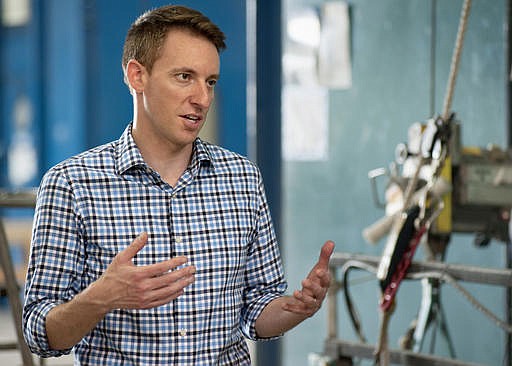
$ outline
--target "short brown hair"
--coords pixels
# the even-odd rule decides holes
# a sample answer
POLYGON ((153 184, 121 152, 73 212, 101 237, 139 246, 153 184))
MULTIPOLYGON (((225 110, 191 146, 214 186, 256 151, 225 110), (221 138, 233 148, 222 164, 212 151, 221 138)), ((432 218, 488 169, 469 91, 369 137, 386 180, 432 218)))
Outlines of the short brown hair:
POLYGON ((168 5, 148 11, 138 17, 128 30, 123 49, 122 63, 123 71, 126 71, 126 67, 129 60, 134 59, 141 63, 150 73, 156 60, 160 55, 161 49, 168 32, 172 28, 180 28, 188 30, 196 34, 203 36, 213 43, 219 52, 226 48, 224 32, 207 17, 198 11, 187 7, 174 5, 168 5))

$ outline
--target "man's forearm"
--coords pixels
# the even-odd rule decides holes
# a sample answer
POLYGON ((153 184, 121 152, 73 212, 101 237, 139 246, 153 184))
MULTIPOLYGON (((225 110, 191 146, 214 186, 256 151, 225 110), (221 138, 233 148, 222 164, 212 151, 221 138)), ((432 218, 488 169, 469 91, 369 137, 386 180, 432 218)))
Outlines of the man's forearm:
POLYGON ((283 296, 272 301, 265 307, 256 321, 255 327, 258 337, 267 338, 278 336, 293 328, 304 320, 308 318, 308 316, 287 311, 282 308, 291 298, 287 296, 283 296))
POLYGON ((50 311, 47 316, 45 325, 50 348, 54 350, 63 350, 71 348, 75 345, 95 327, 99 321, 101 321, 108 311, 107 307, 99 301, 95 294, 95 283, 94 283, 70 301, 57 306, 50 311))

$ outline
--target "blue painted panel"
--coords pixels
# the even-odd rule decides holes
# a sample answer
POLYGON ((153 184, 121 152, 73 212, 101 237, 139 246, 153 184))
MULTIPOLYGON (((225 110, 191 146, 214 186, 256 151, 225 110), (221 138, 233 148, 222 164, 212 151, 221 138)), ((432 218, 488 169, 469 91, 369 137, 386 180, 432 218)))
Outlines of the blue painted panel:
POLYGON ((87 54, 84 46, 85 42, 83 1, 79 0, 71 1, 49 0, 44 2, 44 32, 45 36, 43 49, 45 81, 44 86, 44 102, 46 106, 44 129, 44 155, 45 169, 64 159, 85 149, 86 145, 86 114, 85 101, 86 81, 85 67, 87 60, 87 54))
MULTIPOLYGON (((257 30, 256 45, 256 141, 256 157, 265 183, 267 197, 272 215, 276 234, 281 244, 281 205, 282 199, 281 162, 281 0, 266 2, 262 1, 257 4, 256 26, 257 30)), ((278 366, 282 364, 282 340, 258 343, 257 352, 258 365, 278 366)))
POLYGON ((38 183, 40 160, 40 131, 41 123, 40 86, 39 35, 39 28, 38 8, 36 3, 32 10, 31 20, 28 24, 14 27, 1 26, 0 35, 0 60, 2 67, 0 71, 0 114, 1 118, 0 131, 0 185, 9 187, 32 186, 38 183), (17 106, 24 105, 24 112, 20 114, 16 112, 17 106), (15 163, 18 157, 23 161, 22 167, 15 163), (30 171, 29 167, 34 168, 34 173, 30 171), (24 159, 29 159, 26 163, 24 159))
POLYGON ((87 16, 86 29, 88 62, 86 66, 88 78, 87 87, 87 101, 88 115, 87 140, 89 146, 95 146, 118 138, 127 124, 131 121, 133 113, 131 96, 123 80, 123 74, 121 64, 122 51, 125 35, 131 23, 139 14, 141 10, 139 2, 118 0, 106 1, 88 1, 86 12, 87 16))

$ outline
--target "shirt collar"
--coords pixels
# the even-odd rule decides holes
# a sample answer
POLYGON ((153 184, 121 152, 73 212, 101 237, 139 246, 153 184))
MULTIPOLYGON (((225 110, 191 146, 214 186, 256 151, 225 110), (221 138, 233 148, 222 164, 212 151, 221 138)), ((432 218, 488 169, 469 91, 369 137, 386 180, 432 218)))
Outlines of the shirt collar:
MULTIPOLYGON (((125 130, 118 141, 116 148, 116 167, 117 173, 121 175, 133 168, 143 166, 147 166, 132 136, 132 123, 130 123, 125 130)), ((204 165, 213 167, 213 161, 208 143, 204 142, 199 138, 194 141, 193 154, 189 167, 195 177, 198 173, 200 167, 204 165)))
POLYGON ((132 168, 146 165, 140 152, 133 138, 132 133, 132 122, 126 128, 118 141, 116 148, 116 167, 117 173, 121 175, 123 174, 132 168))
POLYGON ((194 142, 193 154, 191 159, 190 168, 195 174, 201 165, 209 166, 213 167, 213 161, 209 147, 209 144, 203 141, 198 137, 194 142))

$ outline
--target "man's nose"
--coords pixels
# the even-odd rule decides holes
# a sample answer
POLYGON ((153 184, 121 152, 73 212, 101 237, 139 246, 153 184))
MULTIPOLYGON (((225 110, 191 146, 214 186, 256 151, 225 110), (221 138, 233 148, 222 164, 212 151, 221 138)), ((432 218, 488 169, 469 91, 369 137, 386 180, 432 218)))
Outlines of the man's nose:
POLYGON ((194 91, 192 97, 192 103, 193 103, 203 108, 207 108, 209 107, 212 100, 213 94, 213 90, 205 83, 197 83, 195 86, 194 91))

